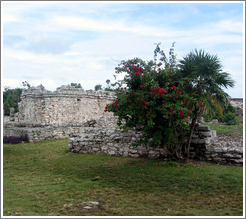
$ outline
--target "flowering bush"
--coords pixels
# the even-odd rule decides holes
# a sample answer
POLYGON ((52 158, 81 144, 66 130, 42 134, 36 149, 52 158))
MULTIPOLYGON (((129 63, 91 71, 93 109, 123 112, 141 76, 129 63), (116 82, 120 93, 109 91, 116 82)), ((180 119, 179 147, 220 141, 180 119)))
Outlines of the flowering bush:
POLYGON ((119 125, 123 125, 123 129, 135 128, 142 131, 145 137, 138 143, 144 143, 156 147, 158 146, 167 148, 171 156, 180 158, 183 150, 183 147, 189 133, 189 120, 192 116, 193 108, 199 105, 201 109, 205 106, 200 102, 182 91, 175 82, 173 78, 176 72, 175 57, 173 53, 173 47, 170 51, 168 60, 163 51, 160 50, 158 44, 155 53, 154 60, 146 62, 139 58, 122 61, 116 68, 116 73, 125 73, 124 79, 118 83, 119 87, 116 93, 116 100, 111 104, 106 106, 105 111, 110 111, 119 117, 119 125), (157 56, 160 55, 158 62, 157 61, 157 56), (125 124, 121 122, 125 120, 125 124))

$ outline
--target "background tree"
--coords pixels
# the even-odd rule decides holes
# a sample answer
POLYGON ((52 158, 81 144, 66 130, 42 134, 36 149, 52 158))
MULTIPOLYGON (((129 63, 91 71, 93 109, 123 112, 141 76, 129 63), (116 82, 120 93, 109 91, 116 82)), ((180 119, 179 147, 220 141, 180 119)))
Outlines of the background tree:
POLYGON ((102 90, 102 85, 99 84, 95 86, 94 89, 95 91, 102 90))
POLYGON ((22 84, 23 88, 16 88, 12 89, 8 87, 5 87, 3 93, 3 108, 4 116, 9 116, 10 112, 10 108, 14 108, 15 112, 15 113, 19 111, 18 108, 18 103, 20 102, 21 98, 20 98, 23 91, 24 90, 30 88, 31 86, 27 81, 23 81, 22 84))
POLYGON ((79 83, 71 83, 70 85, 76 88, 82 88, 81 84, 79 83))
POLYGON ((106 82, 108 86, 109 89, 110 87, 110 80, 108 79, 107 78, 106 82))
POLYGON ((20 98, 21 94, 24 89, 23 88, 19 88, 11 89, 7 87, 5 87, 3 93, 3 106, 4 116, 9 116, 10 114, 10 108, 14 108, 15 109, 15 113, 18 112, 18 102, 20 102, 20 98))
POLYGON ((229 101, 229 96, 222 88, 234 87, 234 82, 231 78, 229 73, 223 71, 221 63, 219 59, 216 55, 211 55, 208 53, 206 53, 202 50, 195 50, 191 52, 180 61, 179 67, 179 71, 176 78, 179 84, 185 91, 203 99, 204 103, 206 103, 206 108, 204 108, 204 114, 207 114, 213 117, 213 114, 219 114, 223 115, 223 111, 227 109, 230 106, 229 101))
POLYGON ((212 117, 220 115, 222 118, 223 114, 223 111, 230 105, 229 100, 229 96, 222 88, 234 87, 234 81, 230 78, 230 74, 222 70, 222 66, 219 59, 216 55, 211 55, 208 53, 206 53, 202 50, 195 50, 191 52, 181 60, 178 66, 179 70, 176 75, 175 79, 183 90, 196 98, 200 98, 206 106, 204 111, 197 105, 194 109, 193 113, 194 117, 192 121, 190 137, 189 141, 191 141, 191 137, 194 129, 195 124, 197 120, 203 113, 212 117))
POLYGON ((23 81, 25 82, 22 82, 22 84, 24 88, 30 88, 31 86, 27 81, 23 81))

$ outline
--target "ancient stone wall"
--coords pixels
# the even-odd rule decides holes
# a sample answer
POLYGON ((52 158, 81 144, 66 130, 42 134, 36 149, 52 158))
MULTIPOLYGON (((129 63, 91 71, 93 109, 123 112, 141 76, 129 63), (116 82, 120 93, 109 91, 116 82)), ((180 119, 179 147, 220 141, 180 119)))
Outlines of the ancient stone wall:
POLYGON ((105 91, 99 91, 95 92, 91 90, 86 91, 81 88, 77 88, 70 86, 62 86, 58 88, 55 92, 47 91, 42 85, 37 87, 32 87, 23 92, 21 96, 21 101, 19 104, 19 111, 18 115, 16 119, 19 122, 31 123, 35 124, 39 123, 46 124, 54 124, 71 123, 82 122, 91 118, 98 118, 103 116, 110 115, 108 112, 104 112, 105 106, 112 101, 115 97, 113 92, 105 91))
POLYGON ((90 119, 86 121, 82 122, 68 123, 53 124, 35 123, 36 124, 30 123, 25 123, 13 122, 5 123, 3 131, 4 136, 12 136, 19 137, 27 135, 29 142, 37 142, 45 140, 54 139, 67 138, 74 135, 78 135, 83 132, 83 128, 94 126, 92 127, 109 128, 115 128, 117 125, 117 117, 108 116, 106 117, 102 117, 98 119, 90 119))
MULTIPOLYGON (((135 147, 131 144, 135 142, 143 135, 139 132, 134 131, 122 132, 121 130, 113 128, 103 128, 96 126, 98 127, 89 127, 83 128, 81 133, 70 138, 68 146, 71 151, 75 153, 83 153, 81 154, 89 153, 106 154, 114 156, 120 156, 141 157, 153 159, 167 159, 167 151, 162 148, 153 148, 142 145, 135 147)), ((209 126, 197 126, 192 139, 190 153, 190 158, 222 164, 233 164, 242 165, 243 161, 243 149, 242 144, 233 147, 229 145, 218 145, 216 134, 216 131, 210 130, 209 126)))

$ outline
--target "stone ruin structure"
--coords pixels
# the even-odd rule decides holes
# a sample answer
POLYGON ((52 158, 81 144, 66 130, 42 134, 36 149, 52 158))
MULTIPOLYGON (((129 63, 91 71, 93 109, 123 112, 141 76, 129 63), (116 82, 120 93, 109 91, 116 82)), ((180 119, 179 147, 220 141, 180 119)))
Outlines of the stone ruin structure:
MULTIPOLYGON (((19 113, 11 113, 9 118, 4 118, 3 136, 22 136, 27 135, 30 142, 34 142, 51 139, 60 138, 69 138, 68 146, 71 152, 78 153, 92 153, 107 154, 115 156, 120 156, 143 157, 153 159, 167 159, 167 154, 164 148, 153 148, 142 145, 134 148, 132 144, 140 138, 142 134, 136 131, 132 130, 127 133, 117 129, 117 117, 114 117, 112 113, 104 112, 104 107, 115 99, 114 92, 104 91, 98 91, 96 92, 92 90, 86 91, 80 88, 76 88, 71 86, 62 86, 58 88, 54 92, 48 91, 41 85, 37 87, 32 87, 24 91, 21 96, 21 101, 19 104, 19 113)), ((192 139, 191 150, 191 158, 223 164, 227 163, 239 165, 243 165, 243 140, 241 139, 237 142, 232 142, 224 141, 216 136, 216 131, 210 130, 209 126, 205 126, 197 125, 192 139)))
POLYGON ((18 104, 19 112, 14 115, 11 113, 9 118, 4 118, 3 132, 3 136, 18 136, 16 137, 27 135, 30 142, 46 140, 56 138, 64 138, 76 133, 80 133, 85 121, 92 118, 98 118, 113 115, 104 111, 105 106, 110 103, 115 97, 113 92, 105 91, 98 91, 88 90, 86 91, 81 88, 76 88, 72 86, 62 86, 52 92, 47 90, 41 85, 37 87, 32 87, 24 91, 21 96, 21 102, 18 104))
POLYGON ((39 123, 46 124, 53 124, 76 123, 83 122, 91 118, 97 118, 105 116, 104 107, 109 103, 115 98, 112 92, 103 91, 99 91, 95 92, 92 90, 88 90, 86 91, 81 88, 76 88, 72 86, 62 86, 58 88, 55 92, 47 91, 42 85, 37 87, 33 87, 23 92, 19 106, 18 122, 26 122, 35 124, 39 123))

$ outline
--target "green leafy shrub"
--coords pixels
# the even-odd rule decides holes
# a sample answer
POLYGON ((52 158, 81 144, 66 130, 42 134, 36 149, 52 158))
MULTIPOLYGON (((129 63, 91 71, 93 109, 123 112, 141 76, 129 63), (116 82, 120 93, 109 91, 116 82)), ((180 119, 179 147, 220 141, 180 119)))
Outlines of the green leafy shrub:
POLYGON ((20 102, 20 98, 23 90, 22 88, 9 89, 7 86, 3 92, 3 108, 4 116, 9 116, 10 114, 10 108, 14 107, 13 108, 15 109, 15 113, 19 111, 18 108, 18 102, 20 102))
POLYGON ((205 106, 201 101, 193 98, 192 95, 186 93, 175 83, 174 76, 176 72, 176 58, 173 52, 173 48, 170 49, 169 55, 169 59, 167 59, 163 51, 162 52, 157 44, 154 54, 154 60, 147 61, 137 58, 122 61, 116 68, 116 73, 124 73, 125 75, 124 79, 115 84, 119 86, 116 93, 116 99, 113 103, 106 106, 105 111, 111 111, 119 118, 118 125, 123 127, 126 130, 133 128, 143 131, 144 137, 138 142, 155 147, 165 147, 171 156, 176 158, 181 156, 184 145, 190 132, 189 119, 193 117, 194 108, 201 109, 205 106), (160 56, 159 60, 157 62, 157 56, 160 56), (125 124, 121 122, 125 120, 125 124))
POLYGON ((234 113, 228 112, 230 113, 225 114, 223 118, 223 122, 228 125, 234 125, 238 124, 238 122, 236 118, 234 113))

